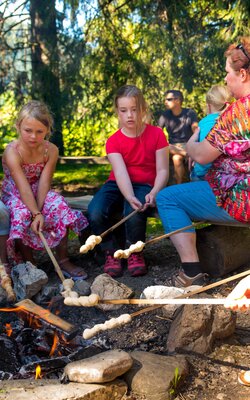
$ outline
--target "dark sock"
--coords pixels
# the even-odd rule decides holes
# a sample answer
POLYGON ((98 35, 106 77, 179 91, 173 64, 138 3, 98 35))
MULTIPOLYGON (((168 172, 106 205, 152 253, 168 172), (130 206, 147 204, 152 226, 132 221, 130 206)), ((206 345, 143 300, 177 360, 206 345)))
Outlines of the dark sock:
POLYGON ((182 264, 182 268, 185 274, 191 277, 193 277, 200 273, 202 273, 201 266, 200 267, 200 262, 183 262, 182 264))

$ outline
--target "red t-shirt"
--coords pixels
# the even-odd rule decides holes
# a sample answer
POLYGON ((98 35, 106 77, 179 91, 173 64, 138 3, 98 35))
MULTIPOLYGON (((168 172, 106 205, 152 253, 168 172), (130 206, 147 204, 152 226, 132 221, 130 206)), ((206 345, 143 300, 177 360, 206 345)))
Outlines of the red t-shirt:
MULTIPOLYGON (((166 147, 169 145, 164 133, 161 128, 147 124, 142 134, 138 137, 128 137, 121 132, 121 130, 116 131, 106 142, 106 154, 115 153, 120 153, 123 158, 132 183, 150 184, 153 187, 156 175, 156 151, 166 147)), ((109 176, 108 180, 115 180, 115 176, 113 170, 112 170, 109 176)))

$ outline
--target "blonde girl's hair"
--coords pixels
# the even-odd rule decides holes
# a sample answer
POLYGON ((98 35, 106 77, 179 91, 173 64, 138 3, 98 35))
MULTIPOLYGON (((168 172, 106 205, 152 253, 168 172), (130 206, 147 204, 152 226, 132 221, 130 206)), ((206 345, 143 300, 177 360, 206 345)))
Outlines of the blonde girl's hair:
POLYGON ((48 131, 48 134, 50 134, 52 130, 53 126, 53 118, 46 104, 40 101, 35 100, 31 100, 22 107, 17 118, 16 123, 16 127, 19 131, 20 126, 22 122, 25 118, 33 118, 37 120, 47 127, 48 131))
POLYGON ((139 133, 144 123, 149 123, 151 118, 150 115, 148 107, 141 90, 134 85, 125 85, 121 87, 118 90, 114 99, 114 104, 116 112, 117 112, 118 108, 118 100, 123 97, 134 97, 136 103, 137 117, 138 115, 137 122, 137 133, 139 133))
POLYGON ((222 112, 232 101, 232 97, 231 93, 227 87, 228 86, 220 85, 213 85, 208 91, 206 95, 206 103, 212 105, 217 112, 222 112))

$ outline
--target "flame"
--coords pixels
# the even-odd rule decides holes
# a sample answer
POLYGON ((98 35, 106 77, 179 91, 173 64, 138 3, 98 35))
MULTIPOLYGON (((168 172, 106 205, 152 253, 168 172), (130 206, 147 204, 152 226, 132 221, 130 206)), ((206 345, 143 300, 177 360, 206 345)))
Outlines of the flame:
POLYGON ((35 380, 36 379, 42 379, 41 370, 41 369, 40 365, 37 365, 36 370, 35 380))
POLYGON ((55 334, 54 335, 53 342, 50 352, 49 356, 52 356, 54 353, 57 347, 59 340, 58 336, 55 334))
POLYGON ((12 329, 11 324, 7 323, 6 323, 5 327, 7 336, 9 336, 9 338, 12 334, 12 329))

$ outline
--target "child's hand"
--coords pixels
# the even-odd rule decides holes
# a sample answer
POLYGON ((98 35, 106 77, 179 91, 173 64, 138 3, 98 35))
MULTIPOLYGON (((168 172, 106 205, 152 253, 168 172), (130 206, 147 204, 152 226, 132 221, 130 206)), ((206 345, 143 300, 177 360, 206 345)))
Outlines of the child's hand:
POLYGON ((155 195, 151 192, 149 193, 145 196, 145 203, 142 209, 142 211, 144 211, 149 207, 154 207, 156 206, 155 199, 155 195))
POLYGON ((249 309, 249 302, 247 305, 246 303, 249 298, 250 300, 250 275, 248 275, 248 276, 240 281, 233 290, 228 296, 225 303, 225 307, 227 308, 231 308, 232 310, 236 310, 245 311, 249 309))
POLYGON ((132 208, 136 210, 140 208, 142 208, 142 203, 134 196, 132 197, 128 200, 132 208))
POLYGON ((37 234, 43 230, 44 220, 44 218, 42 214, 37 214, 39 215, 36 215, 31 224, 31 228, 34 232, 35 233, 37 234))

